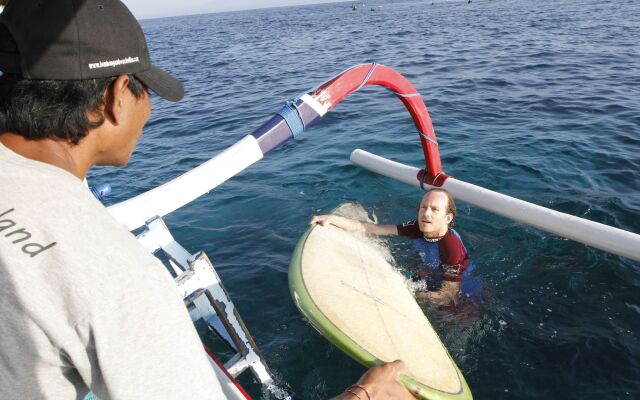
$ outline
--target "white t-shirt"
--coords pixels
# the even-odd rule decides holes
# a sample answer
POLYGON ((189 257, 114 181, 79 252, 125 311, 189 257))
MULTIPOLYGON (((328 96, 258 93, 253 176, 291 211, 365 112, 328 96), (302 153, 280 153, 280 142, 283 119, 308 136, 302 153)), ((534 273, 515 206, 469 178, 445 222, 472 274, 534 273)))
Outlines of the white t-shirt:
POLYGON ((114 220, 77 177, 59 168, 19 156, 0 144, 0 399, 82 399, 89 389, 101 399, 223 399, 220 385, 207 359, 200 340, 169 274, 159 260, 147 253, 132 234, 114 220))

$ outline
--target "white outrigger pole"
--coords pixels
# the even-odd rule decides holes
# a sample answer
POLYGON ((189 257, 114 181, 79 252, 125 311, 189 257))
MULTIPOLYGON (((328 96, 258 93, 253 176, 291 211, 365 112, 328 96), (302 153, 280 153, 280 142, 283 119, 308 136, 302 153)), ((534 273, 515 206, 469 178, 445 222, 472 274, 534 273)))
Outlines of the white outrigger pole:
MULTIPOLYGON (((299 98, 288 103, 262 126, 207 162, 161 186, 110 207, 108 211, 131 231, 144 226, 145 230, 137 237, 152 254, 161 249, 167 257, 165 261, 185 299, 193 320, 203 319, 237 354, 222 367, 211 357, 215 372, 228 377, 228 398, 245 398, 249 397, 231 379, 246 369, 251 369, 258 381, 266 385, 272 385, 273 378, 208 258, 201 252, 191 254, 174 240, 161 218, 208 192, 259 160, 268 153, 301 134, 307 127, 316 122, 351 93, 367 85, 381 85, 392 91, 406 106, 417 128, 425 159, 425 169, 403 165, 356 149, 350 158, 356 164, 414 186, 446 188, 458 199, 506 217, 579 242, 635 260, 640 262, 640 235, 558 212, 485 189, 447 176, 442 170, 437 140, 428 112, 421 97, 409 81, 391 68, 373 63, 352 67, 299 98)), ((284 392, 282 398, 292 398, 293 394, 284 392)))
MULTIPOLYGON (((457 199, 492 212, 496 214, 587 245, 635 260, 640 262, 640 235, 543 207, 480 187, 454 178, 449 176, 440 187, 447 190, 457 199)), ((396 162, 376 155, 360 149, 356 149, 351 154, 350 158, 353 163, 366 169, 416 187, 421 188, 420 176, 421 170, 417 168, 396 162)), ((423 184, 424 187, 432 188, 437 186, 423 184)))

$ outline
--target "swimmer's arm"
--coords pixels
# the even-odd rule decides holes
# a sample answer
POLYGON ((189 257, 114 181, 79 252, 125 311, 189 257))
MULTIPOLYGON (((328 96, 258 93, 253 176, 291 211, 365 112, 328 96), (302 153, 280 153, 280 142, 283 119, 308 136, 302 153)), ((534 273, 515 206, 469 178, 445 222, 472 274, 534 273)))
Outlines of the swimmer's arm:
POLYGON ((335 215, 319 215, 312 218, 309 225, 318 224, 325 225, 330 224, 350 232, 359 233, 363 233, 371 235, 381 236, 398 235, 397 226, 388 224, 376 224, 359 221, 335 215))

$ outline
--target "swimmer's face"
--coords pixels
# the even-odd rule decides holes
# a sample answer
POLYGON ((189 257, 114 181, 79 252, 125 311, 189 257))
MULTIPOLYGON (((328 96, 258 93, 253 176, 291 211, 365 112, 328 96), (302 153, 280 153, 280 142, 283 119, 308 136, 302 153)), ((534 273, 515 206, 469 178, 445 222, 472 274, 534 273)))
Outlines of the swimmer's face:
POLYGON ((418 222, 420 231, 427 237, 439 237, 445 235, 448 229, 448 225, 453 220, 453 215, 447 212, 448 208, 448 199, 445 193, 441 192, 430 192, 423 196, 418 213, 418 222))

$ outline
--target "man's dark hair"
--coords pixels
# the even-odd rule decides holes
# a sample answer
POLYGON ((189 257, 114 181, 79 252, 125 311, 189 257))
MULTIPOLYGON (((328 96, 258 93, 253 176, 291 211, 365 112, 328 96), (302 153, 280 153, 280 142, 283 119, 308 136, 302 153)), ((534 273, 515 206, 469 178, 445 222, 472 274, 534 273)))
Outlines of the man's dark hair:
MULTIPOLYGON (((98 110, 106 102, 105 93, 108 87, 115 81, 116 77, 81 80, 27 80, 11 73, 0 77, 0 132, 14 132, 30 140, 57 137, 76 144, 92 129, 99 127, 104 121, 104 116, 98 110)), ((130 74, 128 88, 136 98, 140 98, 146 89, 144 85, 130 74)))
POLYGON ((457 214, 457 210, 455 202, 452 196, 446 189, 440 188, 434 188, 429 191, 430 192, 441 192, 445 194, 448 200, 448 204, 446 212, 452 214, 452 219, 448 226, 453 228, 457 214))

